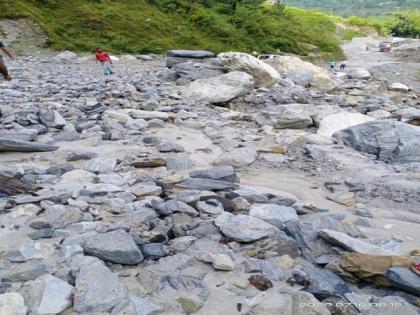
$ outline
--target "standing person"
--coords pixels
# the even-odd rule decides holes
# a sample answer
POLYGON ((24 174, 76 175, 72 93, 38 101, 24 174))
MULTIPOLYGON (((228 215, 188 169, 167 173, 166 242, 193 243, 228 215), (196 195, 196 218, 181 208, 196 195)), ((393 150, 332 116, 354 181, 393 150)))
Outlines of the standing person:
POLYGON ((346 67, 346 61, 342 61, 340 65, 340 71, 344 71, 346 67))
MULTIPOLYGON (((0 72, 3 76, 5 80, 9 81, 12 80, 11 76, 9 75, 8 70, 5 64, 4 64, 2 56, 0 54, 0 72)), ((0 40, 0 50, 7 55, 10 59, 14 59, 12 55, 9 50, 5 47, 3 43, 0 40)))
POLYGON ((104 73, 104 75, 109 75, 113 74, 112 67, 111 69, 112 61, 109 55, 109 54, 100 48, 97 48, 96 51, 96 62, 99 62, 104 73))

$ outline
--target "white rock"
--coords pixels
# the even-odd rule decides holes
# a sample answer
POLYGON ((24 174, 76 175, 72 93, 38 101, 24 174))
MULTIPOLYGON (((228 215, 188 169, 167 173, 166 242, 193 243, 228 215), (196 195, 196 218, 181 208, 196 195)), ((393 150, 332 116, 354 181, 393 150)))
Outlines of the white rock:
POLYGON ((258 218, 279 228, 283 228, 287 222, 298 220, 298 216, 295 209, 290 207, 283 206, 275 204, 254 204, 251 208, 249 215, 258 218))
POLYGON ((398 83, 392 83, 388 88, 389 90, 394 91, 404 92, 408 92, 409 90, 408 86, 404 85, 406 84, 398 83))
POLYGON ((128 111, 132 118, 137 119, 142 119, 149 120, 156 119, 167 120, 170 118, 168 113, 165 112, 153 111, 140 110, 132 109, 128 110, 128 111))
POLYGON ((348 77, 352 79, 367 79, 371 77, 371 74, 367 69, 363 68, 350 68, 347 73, 348 77))
POLYGON ((218 59, 222 61, 222 62, 226 68, 232 71, 240 71, 248 73, 254 77, 255 85, 258 87, 267 87, 271 86, 279 81, 281 77, 278 71, 269 65, 251 55, 245 53, 235 52, 229 52, 225 53, 218 54, 218 59))
POLYGON ((98 157, 90 160, 87 162, 85 167, 87 171, 94 173, 108 173, 113 172, 117 163, 116 160, 102 157, 98 157))
POLYGON ((27 313, 27 307, 25 306, 24 299, 21 294, 14 292, 10 292, 12 293, 8 293, 2 294, 0 296, 0 314, 3 315, 26 315, 27 313))
POLYGON ((224 254, 214 254, 210 253, 209 255, 213 266, 216 270, 222 270, 231 271, 235 269, 235 264, 232 259, 228 256, 224 254))
POLYGON ((374 118, 358 113, 349 113, 346 112, 334 114, 327 116, 321 120, 319 129, 318 129, 317 133, 324 136, 331 137, 335 132, 357 125, 365 123, 371 121, 375 120, 374 118))
POLYGON ((186 86, 181 88, 181 93, 185 98, 210 103, 221 103, 229 101, 239 96, 245 95, 252 91, 254 84, 254 80, 252 76, 244 72, 235 71, 229 73, 207 79, 200 79, 193 82, 186 86))
POLYGON ((55 59, 63 61, 66 61, 71 60, 76 58, 78 56, 73 52, 69 51, 65 51, 61 53, 60 53, 55 56, 55 59))

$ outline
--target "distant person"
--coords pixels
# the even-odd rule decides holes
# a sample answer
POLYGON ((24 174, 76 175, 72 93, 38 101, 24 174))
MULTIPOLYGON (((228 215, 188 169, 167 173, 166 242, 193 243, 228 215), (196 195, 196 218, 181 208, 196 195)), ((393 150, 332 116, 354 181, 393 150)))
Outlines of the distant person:
POLYGON ((333 70, 335 69, 336 65, 336 61, 334 60, 330 60, 329 63, 330 69, 333 70))
POLYGON ((112 67, 111 69, 112 61, 108 53, 100 48, 97 48, 96 51, 96 62, 99 62, 104 73, 104 75, 109 75, 113 74, 112 67))
POLYGON ((346 61, 342 61, 340 65, 340 71, 344 71, 346 67, 347 63, 346 65, 346 61))
MULTIPOLYGON (((7 68, 3 61, 3 59, 1 55, 0 56, 0 72, 3 76, 5 80, 9 81, 12 80, 11 76, 10 76, 7 68)), ((5 47, 3 43, 0 40, 0 50, 5 54, 11 59, 14 59, 12 55, 9 50, 5 47)))

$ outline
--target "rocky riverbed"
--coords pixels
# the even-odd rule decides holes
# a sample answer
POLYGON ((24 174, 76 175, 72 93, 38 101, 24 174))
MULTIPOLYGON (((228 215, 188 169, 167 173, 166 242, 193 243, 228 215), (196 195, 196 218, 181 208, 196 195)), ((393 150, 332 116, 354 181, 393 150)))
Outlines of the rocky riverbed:
POLYGON ((412 86, 378 77, 367 69, 352 67, 344 72, 331 72, 291 56, 272 58, 264 62, 246 54, 228 53, 216 56, 209 52, 171 51, 167 56, 121 56, 115 62, 115 75, 104 77, 90 56, 48 52, 20 56, 8 66, 15 80, 0 84, 0 314, 261 314, 419 314, 420 277, 409 268, 419 260, 420 186, 420 98, 412 86))

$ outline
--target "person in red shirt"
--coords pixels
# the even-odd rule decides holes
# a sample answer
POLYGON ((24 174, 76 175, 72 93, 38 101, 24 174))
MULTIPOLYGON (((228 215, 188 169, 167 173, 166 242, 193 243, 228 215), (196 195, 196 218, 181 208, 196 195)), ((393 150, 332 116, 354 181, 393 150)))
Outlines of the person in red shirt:
POLYGON ((101 65, 101 67, 105 75, 109 75, 113 74, 112 68, 111 67, 112 61, 108 53, 101 49, 102 48, 97 48, 96 51, 96 62, 99 62, 101 65))

